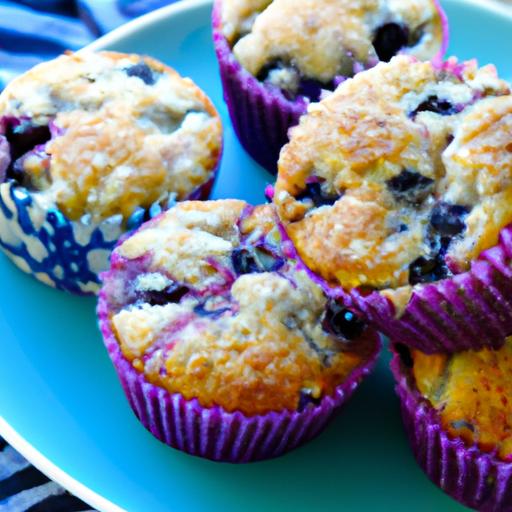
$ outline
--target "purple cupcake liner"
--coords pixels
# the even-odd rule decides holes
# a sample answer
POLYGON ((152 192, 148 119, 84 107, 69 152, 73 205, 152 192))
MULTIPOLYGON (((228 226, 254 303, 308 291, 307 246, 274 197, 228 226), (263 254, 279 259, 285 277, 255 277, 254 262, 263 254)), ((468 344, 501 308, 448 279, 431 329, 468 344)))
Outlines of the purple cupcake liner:
MULTIPOLYGON (((357 288, 347 291, 340 287, 333 287, 306 265, 286 232, 284 225, 279 223, 287 256, 296 260, 301 268, 330 296, 340 301, 363 317, 377 329, 394 341, 416 348, 427 354, 442 352, 449 353, 467 350, 475 350, 486 347, 499 348, 503 345, 504 339, 512 333, 512 223, 501 230, 497 245, 482 252, 478 258, 472 262, 470 270, 447 279, 430 284, 418 285, 414 287, 409 301, 402 314, 398 316, 393 303, 378 291, 367 293, 357 288)), ((271 199, 274 190, 270 186, 266 193, 271 199)))
POLYGON ((189 201, 192 200, 208 200, 210 196, 217 177, 219 167, 222 154, 222 149, 220 153, 219 152, 218 162, 212 174, 208 180, 204 183, 199 186, 187 196, 185 200, 189 201))
POLYGON ((356 309, 393 340, 417 348, 425 353, 450 352, 488 347, 497 348, 503 345, 505 337, 512 333, 512 268, 510 264, 512 256, 512 224, 502 229, 497 246, 483 252, 472 264, 470 270, 435 283, 415 287, 403 314, 397 319, 393 303, 376 291, 365 296, 358 290, 352 290, 348 295, 346 302, 356 309))
POLYGON ((227 40, 222 33, 221 12, 221 0, 216 0, 213 9, 213 34, 214 46, 218 61, 225 99, 233 126, 240 142, 244 148, 254 160, 273 174, 277 174, 277 163, 282 146, 288 142, 288 129, 298 123, 301 115, 305 113, 308 103, 302 98, 292 101, 288 100, 279 89, 265 86, 241 66, 235 58, 227 40))
MULTIPOLYGON (((215 0, 212 14, 213 36, 214 46, 217 57, 222 82, 224 97, 234 129, 241 144, 250 156, 258 163, 273 174, 277 174, 277 164, 281 148, 288 142, 288 130, 298 124, 301 116, 306 113, 309 101, 300 96, 293 100, 288 99, 278 88, 273 88, 263 84, 241 66, 234 56, 231 48, 222 31, 221 0, 215 0)), ((441 63, 448 45, 448 28, 447 17, 437 0, 433 1, 440 15, 443 33, 440 51, 432 58, 433 62, 441 63)), ((342 81, 344 77, 337 78, 342 81)))
POLYGON ((300 412, 287 410, 249 417, 239 412, 230 413, 217 406, 207 408, 200 405, 197 399, 188 400, 178 393, 173 394, 162 388, 147 381, 142 373, 137 372, 122 353, 110 325, 108 302, 103 290, 99 296, 98 311, 99 323, 104 342, 131 407, 139 420, 156 438, 170 446, 190 454, 217 461, 237 463, 249 462, 277 457, 293 449, 317 436, 333 416, 350 397, 361 381, 373 368, 381 347, 379 335, 373 332, 369 335, 375 338, 375 349, 368 361, 354 371, 345 382, 337 387, 333 395, 323 398, 319 405, 307 408, 300 412))
POLYGON ((400 400, 404 426, 413 452, 418 463, 433 483, 453 498, 467 506, 483 512, 503 512, 512 511, 512 463, 503 462, 493 453, 482 452, 475 446, 468 446, 459 438, 451 438, 442 427, 439 416, 436 411, 421 395, 418 390, 410 386, 407 371, 402 365, 399 355, 394 352, 391 368, 397 383, 396 390, 400 400))

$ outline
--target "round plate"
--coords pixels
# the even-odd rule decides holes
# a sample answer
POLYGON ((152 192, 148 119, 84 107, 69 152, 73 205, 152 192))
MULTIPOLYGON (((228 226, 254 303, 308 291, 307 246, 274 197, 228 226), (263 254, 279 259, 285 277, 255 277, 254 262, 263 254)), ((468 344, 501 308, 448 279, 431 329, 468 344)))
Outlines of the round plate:
MULTIPOLYGON (((432 484, 415 463, 404 434, 386 355, 343 411, 318 439, 280 459, 241 466, 216 463, 189 456, 163 445, 141 426, 131 411, 104 348, 95 322, 95 300, 71 296, 45 287, 15 268, 1 255, 0 335, 2 351, 0 359, 0 433, 43 471, 100 510, 126 509, 131 512, 232 511, 314 510, 383 510, 424 512, 465 510, 432 484)), ((223 100, 210 34, 210 2, 201 0, 184 0, 133 22, 94 43, 92 48, 144 53, 162 60, 197 82, 211 97, 223 117, 225 128, 225 154, 214 196, 243 198, 253 203, 264 202, 263 189, 273 178, 248 158, 235 139, 223 100)), ((451 21, 452 41, 450 52, 466 59, 476 57, 482 63, 495 62, 503 77, 512 77, 512 65, 508 50, 512 41, 512 11, 491 2, 462 0, 445 0, 444 5, 451 21)))

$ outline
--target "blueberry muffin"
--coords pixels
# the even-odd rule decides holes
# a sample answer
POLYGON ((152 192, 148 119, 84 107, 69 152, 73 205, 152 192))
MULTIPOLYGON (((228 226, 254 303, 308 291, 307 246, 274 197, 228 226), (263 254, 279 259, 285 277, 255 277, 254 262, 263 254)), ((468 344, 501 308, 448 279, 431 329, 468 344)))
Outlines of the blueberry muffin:
POLYGON ((208 196, 221 153, 222 129, 218 115, 210 101, 199 88, 156 60, 146 57, 108 52, 81 52, 65 55, 37 66, 10 83, 0 96, 0 244, 8 256, 21 268, 47 284, 76 293, 91 293, 99 289, 98 272, 106 270, 110 251, 121 234, 140 225, 143 221, 177 201, 208 196))
POLYGON ((325 296, 321 289, 292 261, 286 259, 281 248, 281 238, 271 205, 252 207, 237 199, 205 202, 184 202, 144 225, 114 250, 110 272, 105 273, 98 311, 105 342, 131 404, 140 420, 158 438, 174 447, 216 460, 245 461, 277 456, 309 439, 319 431, 333 413, 348 397, 373 364, 379 345, 378 336, 351 312, 325 296), (185 422, 178 414, 187 410, 185 422), (228 439, 220 434, 230 428, 228 439))
POLYGON ((362 70, 372 67, 380 61, 388 61, 397 53, 406 53, 423 60, 434 58, 440 60, 445 53, 447 41, 447 20, 436 0, 416 0, 409 2, 393 0, 216 0, 213 17, 214 38, 226 99, 235 130, 243 146, 256 161, 275 174, 280 149, 286 142, 288 128, 296 124, 310 102, 318 101, 323 93, 334 90, 340 82, 362 70))
POLYGON ((512 394, 512 338, 508 337, 501 348, 496 350, 485 348, 478 351, 465 351, 451 355, 443 354, 428 355, 416 350, 410 350, 403 345, 396 347, 392 366, 397 382, 397 391, 401 400, 404 420, 414 453, 419 463, 433 481, 449 494, 466 505, 478 510, 512 510, 512 405, 510 401, 512 394))
POLYGON ((508 288, 509 269, 495 261, 500 255, 485 250, 508 243, 508 226, 512 221, 512 130, 512 97, 507 83, 499 79, 493 66, 477 68, 475 61, 459 64, 452 60, 440 66, 401 56, 346 81, 328 98, 311 106, 309 112, 293 130, 290 142, 281 153, 274 200, 288 236, 305 264, 338 294, 344 295, 348 305, 357 307, 391 337, 405 343, 414 343, 423 351, 448 350, 501 342, 512 329, 511 303, 508 288))

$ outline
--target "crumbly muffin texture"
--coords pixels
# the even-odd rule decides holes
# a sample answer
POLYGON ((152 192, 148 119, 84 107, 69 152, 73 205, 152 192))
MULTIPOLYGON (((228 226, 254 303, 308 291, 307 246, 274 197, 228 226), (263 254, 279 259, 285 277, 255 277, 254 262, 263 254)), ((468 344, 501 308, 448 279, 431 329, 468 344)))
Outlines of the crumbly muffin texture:
POLYGON ((365 327, 352 313, 327 300, 320 288, 283 256, 274 211, 270 205, 252 207, 241 201, 225 200, 204 202, 183 202, 149 223, 125 241, 114 252, 111 271, 104 276, 104 291, 111 308, 111 324, 124 356, 151 382, 188 399, 197 398, 203 407, 218 405, 231 412, 237 410, 249 415, 261 414, 273 410, 300 410, 330 394, 359 366, 367 361, 374 347, 365 337, 365 327))
POLYGON ((468 269, 471 263, 483 250, 496 244, 500 230, 512 221, 512 98, 507 84, 498 78, 492 65, 478 69, 475 62, 459 64, 452 60, 440 67, 401 56, 346 81, 328 98, 312 106, 292 133, 290 143, 282 150, 274 198, 281 219, 298 253, 309 267, 332 285, 383 290, 397 303, 410 295, 411 286, 436 281, 468 269))
POLYGON ((222 0, 221 6, 222 26, 224 35, 233 46, 233 53, 244 68, 256 77, 281 89, 292 95, 299 94, 309 95, 313 86, 308 80, 317 82, 327 89, 332 89, 336 84, 335 77, 350 77, 362 69, 371 67, 379 61, 387 61, 399 52, 411 54, 421 59, 430 59, 442 48, 443 28, 438 5, 432 0, 416 0, 405 2, 398 0, 243 0, 222 0))
POLYGON ((75 54, 68 54, 37 66, 10 83, 0 95, 0 141, 9 142, 11 159, 0 171, 4 177, 16 180, 37 194, 42 202, 57 205, 68 218, 75 220, 88 213, 98 221, 119 213, 126 219, 138 206, 146 208, 173 195, 182 200, 208 180, 217 162, 221 146, 222 128, 217 114, 211 102, 191 80, 180 77, 175 71, 148 57, 107 52, 82 52, 75 54))
POLYGON ((485 452, 495 452, 505 461, 512 462, 512 378, 512 337, 508 337, 500 350, 484 349, 480 351, 469 351, 448 355, 443 354, 427 355, 416 350, 412 351, 413 376, 418 390, 439 413, 443 426, 452 436, 461 438, 469 445, 476 445, 485 452))

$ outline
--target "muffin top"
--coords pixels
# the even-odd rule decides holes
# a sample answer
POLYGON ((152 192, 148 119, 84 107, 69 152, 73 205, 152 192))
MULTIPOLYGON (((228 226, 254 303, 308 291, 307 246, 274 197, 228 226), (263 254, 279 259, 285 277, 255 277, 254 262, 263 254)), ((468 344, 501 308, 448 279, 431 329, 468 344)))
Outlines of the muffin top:
POLYGON ((182 200, 209 179, 216 165, 221 146, 222 128, 217 114, 211 102, 191 80, 180 77, 175 71, 150 58, 109 52, 83 52, 76 54, 68 54, 37 66, 10 83, 0 96, 0 146, 9 143, 11 160, 0 167, 0 177, 13 179, 37 194, 38 199, 58 207, 73 221, 88 213, 97 221, 121 213, 125 219, 138 207, 147 207, 156 202, 165 201, 171 194, 182 200))
POLYGON ((413 364, 412 372, 418 390, 431 404, 439 412, 443 427, 454 437, 461 437, 468 445, 477 445, 486 452, 495 452, 504 460, 512 463, 512 337, 508 337, 500 350, 485 349, 478 351, 469 351, 448 355, 441 354, 427 355, 415 350, 411 352, 413 364))
POLYGON ((512 220, 512 97, 507 84, 498 78, 494 67, 488 66, 478 69, 475 62, 460 64, 450 61, 439 68, 403 55, 347 80, 328 98, 312 106, 296 128, 292 129, 290 142, 281 152, 274 201, 289 236, 306 264, 331 284, 348 288, 363 286, 372 289, 391 289, 435 281, 465 270, 481 251, 496 244, 500 230, 512 220))
POLYGON ((300 410, 328 395, 376 350, 375 341, 362 324, 352 313, 327 300, 320 288, 283 256, 279 232, 271 205, 253 207, 237 200, 183 202, 144 226, 114 250, 111 269, 104 277, 104 293, 110 308, 111 324, 123 354, 152 383, 181 394, 188 399, 197 398, 204 407, 218 405, 231 412, 238 410, 249 416, 275 410, 300 410))
POLYGON ((438 3, 432 0, 414 0, 406 2, 394 0, 221 0, 221 16, 223 33, 232 46, 235 57, 246 70, 259 79, 285 90, 291 95, 303 94, 308 96, 312 85, 307 80, 314 80, 327 89, 333 89, 340 77, 350 77, 362 69, 371 67, 379 61, 388 61, 399 52, 411 54, 421 59, 431 59, 441 50, 443 39, 442 20, 438 3))

